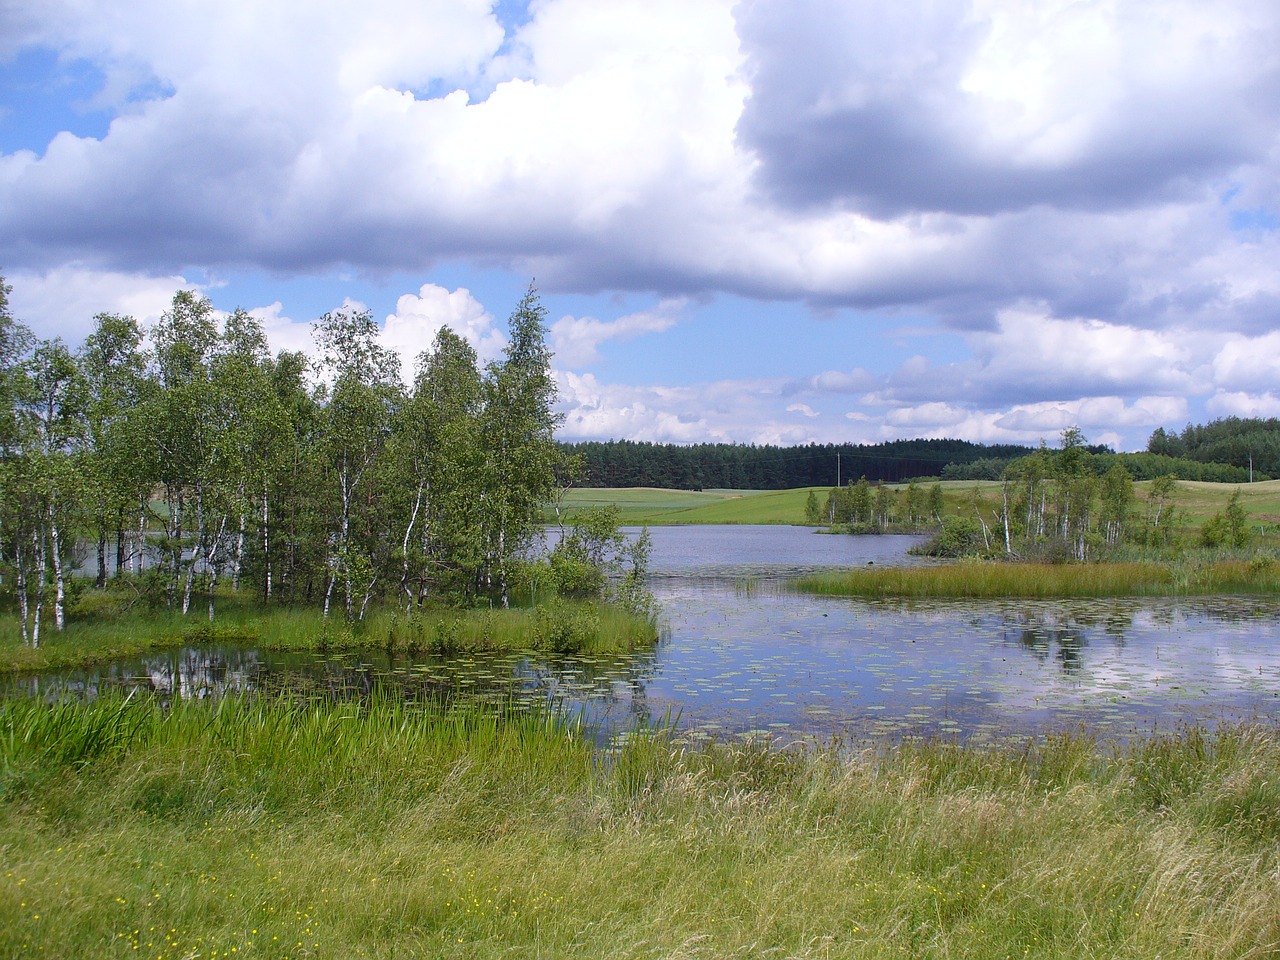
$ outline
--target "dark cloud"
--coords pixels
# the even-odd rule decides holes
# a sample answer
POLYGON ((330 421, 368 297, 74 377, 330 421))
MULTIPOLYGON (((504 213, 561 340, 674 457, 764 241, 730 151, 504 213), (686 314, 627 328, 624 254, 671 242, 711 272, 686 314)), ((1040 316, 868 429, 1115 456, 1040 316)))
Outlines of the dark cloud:
MULTIPOLYGON (((1045 116, 1028 118, 1003 99, 972 90, 965 74, 994 25, 976 20, 965 4, 850 2, 846 0, 759 0, 739 7, 739 28, 752 70, 752 91, 738 127, 740 142, 755 151, 761 162, 759 182, 777 202, 798 207, 839 207, 886 218, 920 210, 985 215, 1043 205, 1072 209, 1105 210, 1188 196, 1202 179, 1259 157, 1268 148, 1280 109, 1274 59, 1260 60, 1255 70, 1240 70, 1235 50, 1224 50, 1206 35, 1203 64, 1180 64, 1160 78, 1122 70, 1101 82, 1097 101, 1057 89, 1060 101, 1038 105, 1045 116)), ((1161 24, 1151 22, 1138 36, 1119 35, 1117 43, 1147 47, 1161 42, 1161 24)), ((1070 57, 1077 51, 1065 44, 1055 52, 1050 39, 1046 69, 1053 70, 1052 56, 1070 57)))

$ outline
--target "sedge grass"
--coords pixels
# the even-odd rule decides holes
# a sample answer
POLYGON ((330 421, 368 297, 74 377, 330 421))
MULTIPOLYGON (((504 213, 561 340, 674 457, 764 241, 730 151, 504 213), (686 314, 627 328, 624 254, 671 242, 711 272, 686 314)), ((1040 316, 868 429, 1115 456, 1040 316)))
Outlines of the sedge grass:
POLYGON ((151 703, 54 706, 16 702, 0 706, 0 727, 27 732, 2 741, 5 790, 0 797, 0 955, 64 957, 709 957, 1265 957, 1280 948, 1280 743, 1273 728, 1198 730, 1116 751, 1077 734, 1030 742, 1022 749, 913 745, 872 752, 826 750, 792 754, 749 745, 682 746, 668 734, 634 737, 606 760, 555 719, 419 710, 383 701, 362 705, 229 699, 163 711, 151 703), (58 746, 69 723, 117 729, 116 738, 88 737, 78 756, 58 746))
POLYGON ((813 594, 870 597, 936 598, 1049 598, 1226 594, 1274 594, 1280 592, 1280 563, 1236 560, 1215 562, 1189 558, 1164 564, 1133 563, 1047 564, 970 561, 935 566, 879 567, 807 576, 795 581, 795 589, 813 594))
POLYGON ((375 648, 398 652, 429 652, 438 653, 533 650, 595 654, 630 651, 655 641, 657 632, 653 622, 617 606, 592 601, 555 601, 533 608, 489 609, 425 608, 410 615, 401 610, 374 610, 364 622, 350 623, 340 617, 325 618, 313 609, 232 607, 210 623, 201 612, 185 617, 168 611, 144 611, 109 620, 70 621, 62 633, 47 631, 37 649, 22 644, 14 617, 0 618, 0 668, 29 671, 70 667, 126 659, 153 650, 204 642, 252 644, 264 649, 287 651, 364 649, 375 648))

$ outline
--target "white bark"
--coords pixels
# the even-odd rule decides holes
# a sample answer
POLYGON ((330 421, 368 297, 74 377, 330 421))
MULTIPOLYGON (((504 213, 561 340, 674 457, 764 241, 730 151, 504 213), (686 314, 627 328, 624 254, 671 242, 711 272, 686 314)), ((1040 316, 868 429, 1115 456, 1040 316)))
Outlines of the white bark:
POLYGON ((268 604, 271 600, 272 580, 271 555, 270 551, 268 481, 264 474, 263 484, 262 515, 262 542, 265 568, 264 577, 264 599, 268 604))
POLYGON ((51 503, 49 509, 51 547, 52 559, 55 575, 55 628, 59 633, 65 628, 65 582, 60 553, 60 538, 59 529, 55 516, 55 506, 51 503))

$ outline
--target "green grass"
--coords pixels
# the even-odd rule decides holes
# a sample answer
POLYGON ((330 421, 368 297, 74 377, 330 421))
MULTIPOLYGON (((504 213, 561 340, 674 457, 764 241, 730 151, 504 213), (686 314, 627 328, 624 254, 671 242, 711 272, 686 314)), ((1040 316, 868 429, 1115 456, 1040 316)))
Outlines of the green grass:
MULTIPOLYGON (((818 487, 777 491, 685 491, 648 488, 585 488, 569 490, 562 503, 562 514, 568 519, 586 507, 615 504, 620 507, 622 522, 629 525, 694 524, 803 524, 808 491, 814 490, 823 504, 830 488, 818 487)), ((1193 532, 1223 508, 1237 488, 1252 525, 1273 535, 1280 532, 1280 479, 1250 485, 1181 481, 1173 501, 1186 527, 1193 532)), ((991 481, 942 481, 946 514, 968 514, 970 492, 976 487, 990 509, 999 509, 1000 483, 991 481)), ((1134 484, 1139 513, 1143 508, 1149 482, 1134 484)), ((906 484, 889 484, 890 489, 901 494, 906 484)), ((547 522, 555 522, 554 510, 547 509, 547 522)), ((921 484, 924 491, 933 484, 921 484)))
POLYGON ((947 565, 908 567, 876 567, 808 576, 795 581, 795 589, 813 594, 868 597, 1047 598, 1224 594, 1280 594, 1280 565, 1272 561, 1210 561, 1190 557, 1170 563, 1033 564, 992 561, 964 561, 947 565))
POLYGON ((0 617, 0 669, 34 671, 126 659, 149 651, 192 643, 219 642, 252 644, 264 649, 293 651, 376 648, 390 651, 448 653, 525 650, 589 653, 622 653, 654 642, 657 631, 652 622, 612 605, 582 601, 555 601, 537 608, 461 610, 427 608, 409 618, 403 611, 376 610, 363 623, 349 623, 338 613, 325 620, 316 609, 278 608, 266 612, 251 605, 232 603, 221 604, 217 620, 211 624, 202 609, 186 617, 167 611, 138 611, 113 620, 71 621, 62 633, 55 633, 47 623, 38 649, 22 645, 15 616, 0 617))
MULTIPOLYGON (((1176 510, 1176 523, 1194 537, 1206 521, 1223 510, 1234 493, 1238 490, 1252 530, 1274 538, 1280 531, 1280 479, 1249 484, 1237 484, 1194 481, 1180 481, 1171 501, 1176 510)), ((977 487, 989 510, 999 511, 1002 484, 994 481, 949 481, 942 484, 948 513, 970 513, 968 499, 973 489, 977 487)), ((1150 482, 1135 482, 1136 510, 1140 515, 1145 509, 1150 482)))
MULTIPOLYGON (((810 488, 775 491, 716 490, 702 491, 663 490, 654 488, 582 488, 568 490, 561 506, 564 517, 569 520, 580 510, 595 506, 617 505, 621 512, 621 523, 628 525, 707 524, 804 524, 805 505, 810 488)), ((812 488, 824 499, 827 493, 826 488, 812 488)), ((554 521, 554 511, 548 510, 547 521, 554 521)))
POLYGON ((784 753, 755 746, 684 747, 663 733, 640 736, 602 755, 553 717, 409 708, 393 702, 301 704, 278 700, 224 700, 217 704, 182 703, 169 713, 150 703, 46 706, 23 701, 0 704, 0 952, 1 956, 199 958, 396 957, 666 958, 843 957, 1264 957, 1280 950, 1280 745, 1274 728, 1231 729, 1212 737, 1198 730, 1113 752, 1079 736, 1054 737, 1013 749, 921 745, 873 751, 784 753))

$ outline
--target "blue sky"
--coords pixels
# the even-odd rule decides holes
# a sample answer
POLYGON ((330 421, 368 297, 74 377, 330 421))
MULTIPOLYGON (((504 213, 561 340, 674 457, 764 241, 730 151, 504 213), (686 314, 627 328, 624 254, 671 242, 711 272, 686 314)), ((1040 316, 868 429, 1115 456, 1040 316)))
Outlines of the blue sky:
POLYGON ((79 343, 97 311, 127 312, 150 324, 179 287, 198 287, 222 310, 253 309, 278 349, 307 349, 309 321, 351 299, 369 307, 407 363, 447 323, 491 357, 501 350, 504 319, 534 277, 548 311, 565 438, 796 443, 934 436, 1032 443, 1078 424, 1090 439, 1136 450, 1153 430, 1230 415, 1280 416, 1280 64, 1280 13, 1271 2, 965 0, 951 4, 857 0, 503 0, 405 0, 108 4, 24 0, 0 6, 0 270, 12 286, 12 311, 40 334, 79 343))

